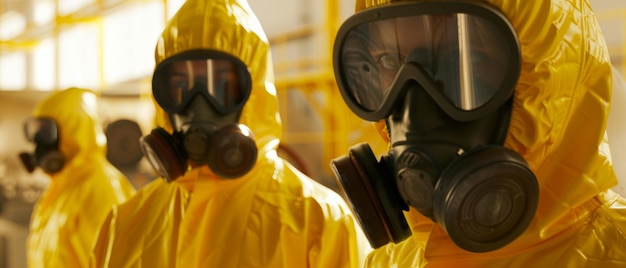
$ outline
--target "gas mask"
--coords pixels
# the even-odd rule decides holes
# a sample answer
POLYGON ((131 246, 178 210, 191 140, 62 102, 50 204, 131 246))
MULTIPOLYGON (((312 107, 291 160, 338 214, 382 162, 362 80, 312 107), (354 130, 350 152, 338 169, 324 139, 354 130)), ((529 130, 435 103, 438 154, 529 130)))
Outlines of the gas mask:
POLYGON ((456 245, 470 252, 483 252, 495 250, 510 243, 526 230, 536 211, 539 190, 536 177, 519 154, 503 146, 512 109, 512 97, 520 71, 520 49, 513 27, 499 10, 481 2, 447 1, 387 5, 359 12, 347 20, 339 30, 334 49, 334 69, 341 95, 350 109, 361 118, 371 121, 385 120, 390 139, 391 149, 378 160, 367 143, 350 147, 348 155, 334 159, 331 164, 341 192, 348 201, 372 246, 377 248, 389 242, 399 243, 412 235, 403 213, 411 207, 440 225, 456 245))
POLYGON ((44 172, 51 175, 60 171, 64 167, 65 160, 58 147, 59 137, 59 133, 57 125, 53 119, 49 118, 37 117, 39 118, 31 118, 25 121, 24 126, 24 133, 27 140, 31 143, 35 144, 35 150, 33 153, 23 152, 19 154, 20 159, 28 172, 32 173, 36 167, 41 167, 44 172))
POLYGON ((141 147, 146 157, 157 172, 169 183, 186 173, 188 161, 192 166, 208 165, 215 174, 224 178, 237 178, 243 176, 254 166, 257 156, 257 149, 252 131, 246 126, 238 123, 242 109, 250 94, 252 85, 250 75, 244 63, 231 55, 216 51, 202 51, 185 52, 171 57, 158 65, 153 75, 153 94, 157 103, 168 115, 174 129, 171 135, 162 128, 155 129, 148 135, 140 139, 141 147))

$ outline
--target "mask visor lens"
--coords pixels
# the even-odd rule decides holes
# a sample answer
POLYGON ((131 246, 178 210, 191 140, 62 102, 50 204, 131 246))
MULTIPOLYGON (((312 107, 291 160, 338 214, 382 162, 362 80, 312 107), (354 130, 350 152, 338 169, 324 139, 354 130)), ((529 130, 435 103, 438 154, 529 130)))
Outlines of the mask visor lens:
MULTIPOLYGON (((385 10, 381 7, 379 18, 369 20, 366 15, 354 18, 357 22, 347 22, 349 28, 340 32, 335 53, 335 64, 339 69, 340 88, 347 101, 353 103, 350 108, 360 110, 361 114, 379 111, 388 102, 394 102, 400 94, 391 92, 403 90, 408 78, 417 82, 444 107, 465 111, 471 111, 481 107, 500 94, 510 96, 519 73, 519 47, 512 28, 502 19, 497 16, 484 17, 482 13, 469 13, 440 10, 434 14, 412 15, 408 12, 394 12, 385 19, 385 10), (406 64, 413 65, 424 71, 429 81, 420 81, 420 76, 409 74, 400 74, 406 64)), ((412 14, 426 11, 420 9, 412 14)))
POLYGON ((207 58, 205 59, 188 59, 176 60, 165 63, 161 66, 155 72, 153 87, 155 99, 163 109, 169 112, 177 112, 183 109, 192 97, 198 94, 204 95, 214 107, 220 112, 227 113, 236 110, 242 106, 249 96, 251 87, 249 74, 243 63, 234 61, 230 59, 219 59, 207 58))
POLYGON ((58 139, 58 129, 56 124, 54 120, 46 118, 30 118, 24 122, 24 132, 26 139, 30 142, 36 143, 44 145, 53 145, 57 143, 58 139))

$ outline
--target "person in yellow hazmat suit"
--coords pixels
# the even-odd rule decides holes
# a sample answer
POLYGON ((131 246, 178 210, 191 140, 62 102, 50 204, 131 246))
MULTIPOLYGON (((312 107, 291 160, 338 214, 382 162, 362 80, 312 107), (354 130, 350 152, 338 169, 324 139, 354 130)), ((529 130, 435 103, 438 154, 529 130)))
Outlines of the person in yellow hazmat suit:
POLYGON ((121 203, 134 194, 135 190, 126 177, 106 159, 106 140, 98 113, 98 96, 90 89, 72 88, 53 92, 37 105, 30 118, 24 122, 24 131, 27 139, 35 145, 35 151, 20 153, 20 158, 28 171, 32 172, 38 167, 50 176, 51 183, 36 203, 31 217, 26 246, 28 267, 88 267, 92 248, 102 223, 113 206, 121 203))
POLYGON ((609 189, 618 183, 611 162, 605 130, 611 97, 611 69, 607 47, 588 1, 567 0, 515 1, 491 0, 403 1, 357 0, 357 12, 343 23, 336 36, 333 54, 335 75, 343 100, 356 115, 373 122, 390 146, 387 153, 377 158, 366 143, 354 144, 346 155, 331 160, 331 167, 374 249, 366 259, 365 267, 626 267, 626 201, 609 189))
POLYGON ((94 250, 93 267, 361 267, 365 256, 371 248, 341 196, 305 175, 276 154, 282 132, 271 61, 270 46, 260 23, 245 0, 187 0, 169 22, 158 40, 155 53, 156 65, 151 84, 160 126, 141 139, 144 153, 163 180, 156 180, 142 188, 133 198, 113 210, 103 227, 94 250))

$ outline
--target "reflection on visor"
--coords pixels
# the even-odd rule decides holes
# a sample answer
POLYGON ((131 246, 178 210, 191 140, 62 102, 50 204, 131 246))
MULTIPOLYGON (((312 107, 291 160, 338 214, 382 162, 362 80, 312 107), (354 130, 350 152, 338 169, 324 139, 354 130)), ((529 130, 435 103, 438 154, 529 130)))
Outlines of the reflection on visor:
POLYGON ((196 94, 203 94, 219 112, 228 113, 241 107, 249 96, 251 87, 249 74, 243 63, 232 59, 223 59, 206 58, 202 59, 184 59, 172 60, 161 64, 155 72, 153 83, 153 91, 156 100, 163 109, 173 113, 181 111, 196 94))
POLYGON ((389 115, 390 110, 380 111, 401 96, 398 91, 402 91, 410 81, 414 81, 427 91, 446 110, 454 109, 467 112, 480 108, 499 95, 510 96, 519 74, 519 47, 513 30, 505 19, 493 15, 485 17, 484 10, 475 14, 464 11, 460 4, 455 2, 457 12, 440 10, 452 10, 442 8, 432 14, 412 15, 419 12, 427 12, 423 5, 415 4, 412 12, 406 10, 409 5, 404 4, 378 8, 376 12, 382 16, 370 16, 366 13, 349 19, 340 31, 335 48, 335 63, 342 92, 354 104, 351 108, 360 115, 376 113, 368 119, 377 120, 389 115), (416 75, 414 70, 421 70, 422 74, 416 75), (412 68, 405 67, 411 64, 412 68))
POLYGON ((51 145, 55 144, 58 140, 58 131, 56 123, 53 119, 43 118, 30 118, 24 122, 24 132, 26 139, 30 142, 41 144, 51 145))

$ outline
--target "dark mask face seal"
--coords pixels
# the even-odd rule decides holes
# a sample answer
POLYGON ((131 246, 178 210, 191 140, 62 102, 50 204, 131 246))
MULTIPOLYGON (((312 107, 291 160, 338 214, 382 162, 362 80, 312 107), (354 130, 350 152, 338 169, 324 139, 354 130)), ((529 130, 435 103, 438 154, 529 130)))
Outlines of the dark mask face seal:
POLYGON ((345 22, 339 30, 334 49, 335 73, 342 97, 351 110, 363 119, 372 121, 385 120, 390 134, 391 150, 378 161, 367 144, 360 144, 351 148, 348 155, 330 162, 342 192, 348 200, 374 248, 393 242, 398 243, 412 234, 402 212, 412 207, 441 226, 458 246, 472 252, 492 251, 509 244, 527 228, 534 215, 538 201, 538 182, 523 158, 515 152, 503 147, 512 108, 512 97, 521 66, 519 45, 513 27, 499 10, 481 2, 448 1, 442 2, 408 3, 392 4, 359 12, 345 22))
POLYGON ((252 84, 250 75, 245 64, 235 57, 222 52, 200 50, 185 52, 171 57, 157 66, 153 78, 153 94, 156 101, 163 110, 168 114, 175 132, 171 135, 163 129, 157 128, 147 136, 141 138, 142 150, 156 171, 167 181, 175 180, 186 172, 188 162, 196 166, 207 164, 214 173, 223 178, 236 178, 245 175, 256 163, 257 151, 254 136, 248 127, 237 123, 244 105, 250 95, 252 84))
POLYGON ((21 152, 19 156, 24 166, 29 173, 32 173, 36 167, 41 167, 44 172, 48 174, 54 174, 60 171, 64 167, 65 160, 58 147, 59 145, 59 132, 56 122, 50 118, 39 117, 37 118, 30 118, 24 122, 24 134, 26 139, 31 143, 35 144, 35 153, 21 152))

